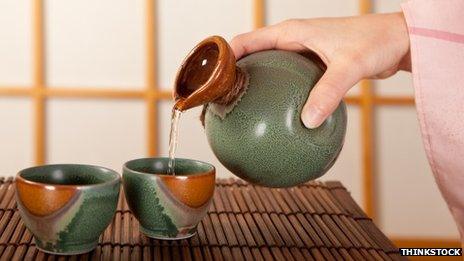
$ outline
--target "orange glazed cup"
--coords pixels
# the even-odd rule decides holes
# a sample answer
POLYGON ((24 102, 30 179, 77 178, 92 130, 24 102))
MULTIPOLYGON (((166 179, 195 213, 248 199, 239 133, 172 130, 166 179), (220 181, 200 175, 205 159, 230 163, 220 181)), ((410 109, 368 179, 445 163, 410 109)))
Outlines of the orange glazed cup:
POLYGON ((123 185, 127 202, 131 210, 140 223, 140 231, 150 238, 174 240, 188 238, 195 235, 197 225, 206 215, 214 193, 215 183, 215 169, 213 165, 196 160, 175 158, 175 175, 167 174, 169 158, 145 158, 129 161, 123 167, 123 185))

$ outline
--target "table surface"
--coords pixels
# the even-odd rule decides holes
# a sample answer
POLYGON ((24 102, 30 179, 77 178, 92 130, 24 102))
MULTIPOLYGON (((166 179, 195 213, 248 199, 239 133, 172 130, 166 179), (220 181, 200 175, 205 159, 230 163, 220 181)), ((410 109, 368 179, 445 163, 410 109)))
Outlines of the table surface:
POLYGON ((398 250, 364 213, 340 182, 310 182, 296 187, 283 189, 272 189, 254 186, 237 179, 221 179, 217 181, 214 199, 208 214, 198 226, 198 234, 190 239, 177 241, 167 241, 150 239, 139 233, 137 220, 133 217, 121 193, 117 211, 112 223, 102 235, 97 248, 88 254, 73 256, 56 256, 42 253, 36 249, 32 236, 25 227, 18 213, 14 197, 14 183, 12 178, 0 178, 0 260, 69 260, 159 260, 305 260, 401 260, 398 250))

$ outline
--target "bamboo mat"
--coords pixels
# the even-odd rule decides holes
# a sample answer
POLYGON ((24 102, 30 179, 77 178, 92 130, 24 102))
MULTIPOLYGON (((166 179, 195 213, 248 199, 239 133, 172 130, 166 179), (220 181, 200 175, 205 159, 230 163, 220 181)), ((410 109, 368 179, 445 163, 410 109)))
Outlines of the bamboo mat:
POLYGON ((345 188, 338 182, 311 182, 297 187, 284 189, 272 189, 255 186, 235 179, 218 180, 214 198, 209 212, 198 227, 198 234, 190 239, 178 241, 166 241, 149 239, 139 233, 137 220, 131 215, 122 193, 114 220, 101 236, 99 245, 95 250, 87 254, 75 256, 57 256, 45 254, 36 249, 32 236, 24 226, 17 210, 14 198, 14 183, 12 178, 0 178, 0 260, 154 260, 306 260, 399 260, 404 258, 398 255, 398 250, 364 213, 351 197, 345 188))

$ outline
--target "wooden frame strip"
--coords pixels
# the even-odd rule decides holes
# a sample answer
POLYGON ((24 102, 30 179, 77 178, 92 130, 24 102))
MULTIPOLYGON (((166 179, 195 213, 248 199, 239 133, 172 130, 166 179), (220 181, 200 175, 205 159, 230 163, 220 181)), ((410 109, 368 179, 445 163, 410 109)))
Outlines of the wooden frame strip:
POLYGON ((43 96, 49 98, 89 98, 112 99, 145 99, 148 95, 153 96, 150 98, 157 100, 168 100, 172 99, 172 91, 160 90, 155 91, 153 90, 137 90, 134 88, 117 89, 101 88, 91 88, 69 87, 56 87, 40 88, 39 90, 35 90, 35 88, 25 87, 0 87, 0 97, 11 97, 20 96, 33 97, 37 91, 43 96))
MULTIPOLYGON (((159 87, 156 88, 156 91, 151 89, 147 91, 143 89, 138 90, 134 87, 127 87, 119 89, 108 87, 49 87, 45 88, 41 88, 40 91, 43 96, 47 98, 89 98, 112 99, 146 99, 146 95, 151 95, 154 100, 172 100, 172 91, 163 89, 159 87)), ((373 96, 373 103, 377 105, 386 105, 411 106, 415 105, 414 97, 402 96, 373 96)), ((0 86, 0 97, 7 97, 24 96, 28 97, 33 96, 35 91, 34 87, 13 86, 9 87, 5 86, 0 86)), ((346 103, 352 105, 357 105, 361 104, 361 96, 353 95, 344 98, 346 103)))
POLYGON ((147 152, 148 156, 156 156, 158 152, 157 143, 158 132, 157 97, 157 63, 156 65, 157 57, 157 42, 156 37, 157 33, 156 28, 157 28, 156 19, 156 0, 146 0, 146 57, 147 61, 146 68, 146 97, 145 95, 146 103, 146 112, 147 128, 146 126, 147 152))
POLYGON ((143 98, 147 95, 145 90, 135 90, 133 89, 119 90, 111 89, 113 90, 105 89, 101 89, 97 88, 93 89, 80 88, 76 87, 70 88, 49 88, 43 90, 43 95, 47 97, 60 98, 89 98, 112 99, 138 99, 143 98))
POLYGON ((374 96, 373 101, 374 104, 379 105, 384 105, 403 106, 415 106, 415 102, 414 97, 402 96, 374 96))
POLYGON ((374 132, 373 115, 374 107, 373 109, 372 82, 368 80, 362 80, 361 85, 361 125, 362 161, 362 192, 364 204, 363 208, 368 216, 374 219, 376 217, 375 202, 376 200, 374 174, 374 161, 373 138, 374 132))
POLYGON ((462 247, 461 243, 458 239, 442 238, 412 238, 394 237, 390 240, 392 240, 396 246, 406 248, 435 248, 439 247, 444 248, 458 248, 462 247))
POLYGON ((45 73, 44 40, 44 21, 43 0, 33 0, 33 20, 32 18, 33 25, 33 57, 34 55, 33 70, 34 75, 33 79, 34 83, 33 92, 34 114, 34 137, 35 149, 34 147, 35 155, 35 164, 40 165, 46 163, 46 129, 45 100, 42 91, 45 87, 45 73))
POLYGON ((254 29, 257 29, 265 26, 265 5, 264 0, 253 0, 253 10, 254 14, 253 19, 253 23, 254 29))
MULTIPOLYGON (((363 191, 362 192, 364 204, 364 210, 369 217, 375 219, 377 214, 375 207, 376 198, 374 172, 374 142, 373 138, 374 132, 374 121, 373 117, 374 109, 373 95, 372 81, 368 80, 363 80, 361 83, 361 129, 362 151, 362 187, 363 191)), ((371 0, 359 0, 359 14, 367 14, 371 12, 372 4, 371 0)))
POLYGON ((28 96, 30 97, 34 95, 34 89, 30 87, 0 87, 0 97, 11 97, 20 96, 18 97, 24 96, 28 96))

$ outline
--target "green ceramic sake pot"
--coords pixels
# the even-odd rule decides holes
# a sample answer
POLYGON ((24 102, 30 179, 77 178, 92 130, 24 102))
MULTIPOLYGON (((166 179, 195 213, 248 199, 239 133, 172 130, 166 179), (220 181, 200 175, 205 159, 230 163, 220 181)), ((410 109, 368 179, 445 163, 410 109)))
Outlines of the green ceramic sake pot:
MULTIPOLYGON (((347 119, 345 103, 341 102, 333 114, 317 129, 307 129, 299 117, 310 92, 325 71, 320 62, 294 52, 275 50, 269 50, 248 55, 234 64, 235 70, 234 82, 228 90, 234 93, 233 97, 225 101, 224 94, 220 95, 207 105, 203 113, 205 130, 209 144, 219 161, 234 174, 243 179, 255 184, 271 187, 287 187, 297 185, 318 178, 327 172, 335 162, 343 146, 346 130, 347 119)), ((221 49, 221 41, 215 40, 217 60, 209 58, 211 62, 216 64, 208 80, 203 81, 204 85, 221 77, 215 73, 221 68, 221 58, 228 49, 221 49)), ((221 86, 227 85, 223 79, 221 86)))

